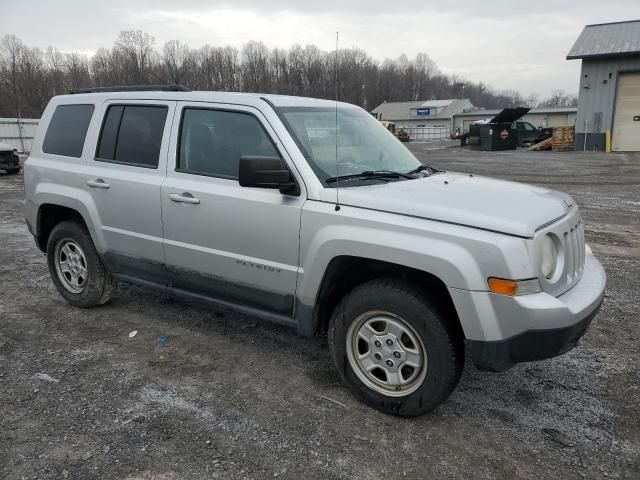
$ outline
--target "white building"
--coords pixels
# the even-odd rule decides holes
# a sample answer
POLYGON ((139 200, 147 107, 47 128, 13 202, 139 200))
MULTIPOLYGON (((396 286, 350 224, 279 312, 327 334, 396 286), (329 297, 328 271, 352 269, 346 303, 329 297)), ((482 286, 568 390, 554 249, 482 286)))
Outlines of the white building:
POLYGON ((450 132, 452 125, 452 119, 455 114, 466 110, 470 110, 474 108, 469 99, 447 99, 445 100, 411 101, 407 102, 385 102, 376 107, 372 112, 379 120, 384 120, 394 122, 397 128, 407 129, 432 127, 445 129, 450 132))

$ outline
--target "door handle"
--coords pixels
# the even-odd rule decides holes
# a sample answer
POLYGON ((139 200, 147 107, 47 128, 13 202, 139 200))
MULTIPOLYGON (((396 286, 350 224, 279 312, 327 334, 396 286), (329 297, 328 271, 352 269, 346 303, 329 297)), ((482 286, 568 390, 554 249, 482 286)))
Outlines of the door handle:
POLYGON ((89 180, 87 181, 87 185, 93 188, 105 189, 109 189, 110 185, 106 183, 103 179, 99 178, 95 180, 89 180))
POLYGON ((200 200, 194 197, 193 196, 193 195, 188 192, 185 192, 181 194, 173 193, 169 195, 169 196, 172 201, 181 203, 198 204, 200 203, 200 200))

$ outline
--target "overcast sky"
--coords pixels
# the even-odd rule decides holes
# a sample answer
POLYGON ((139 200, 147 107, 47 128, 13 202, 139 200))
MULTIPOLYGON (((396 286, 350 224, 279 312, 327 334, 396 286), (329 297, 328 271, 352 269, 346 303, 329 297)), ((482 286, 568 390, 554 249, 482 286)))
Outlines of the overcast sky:
POLYGON ((270 47, 288 47, 295 43, 316 45, 325 50, 333 50, 335 43, 335 32, 339 30, 341 47, 357 47, 365 50, 376 59, 393 58, 404 52, 410 57, 419 52, 426 52, 444 72, 459 75, 475 82, 482 81, 498 89, 515 89, 526 95, 535 92, 545 97, 556 87, 576 94, 580 61, 565 61, 566 55, 585 24, 634 19, 640 18, 640 0, 540 0, 523 2, 514 0, 404 1, 374 0, 360 1, 338 0, 257 0, 244 1, 188 0, 0 0, 1 35, 14 33, 30 46, 46 47, 53 44, 64 51, 79 51, 89 55, 101 46, 111 47, 120 30, 141 29, 156 37, 156 48, 166 40, 177 39, 197 48, 205 44, 240 46, 248 40, 262 41, 270 47))

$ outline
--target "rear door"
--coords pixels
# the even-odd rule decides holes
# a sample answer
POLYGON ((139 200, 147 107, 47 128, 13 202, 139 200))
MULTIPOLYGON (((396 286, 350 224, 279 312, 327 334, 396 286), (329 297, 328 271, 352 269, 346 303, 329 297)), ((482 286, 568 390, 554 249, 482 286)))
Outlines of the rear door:
POLYGON ((291 316, 293 312, 298 265, 300 218, 304 195, 296 196, 285 195, 276 190, 242 187, 238 184, 238 168, 240 155, 280 156, 291 170, 292 164, 267 121, 257 109, 251 107, 189 103, 179 103, 176 111, 170 149, 170 161, 166 180, 162 188, 162 215, 164 228, 166 260, 172 284, 177 287, 233 303, 291 316))
POLYGON ((136 277, 159 283, 166 283, 160 197, 161 185, 166 175, 167 151, 175 103, 170 101, 125 101, 107 101, 103 106, 103 120, 94 155, 84 172, 84 187, 91 196, 99 220, 98 231, 107 247, 104 258, 113 272, 136 277))

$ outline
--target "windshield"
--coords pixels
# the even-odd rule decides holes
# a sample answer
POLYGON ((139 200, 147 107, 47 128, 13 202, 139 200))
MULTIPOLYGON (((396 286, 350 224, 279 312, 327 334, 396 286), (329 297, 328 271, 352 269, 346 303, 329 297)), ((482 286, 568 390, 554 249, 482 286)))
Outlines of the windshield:
POLYGON ((326 180, 336 176, 355 175, 365 171, 394 171, 404 173, 417 169, 421 164, 390 132, 373 117, 364 110, 353 107, 338 107, 337 122, 338 127, 336 136, 336 109, 331 107, 292 107, 279 109, 285 124, 320 180, 328 187, 335 186, 332 182, 327 183, 326 180), (337 147, 338 166, 336 164, 336 139, 337 147))

